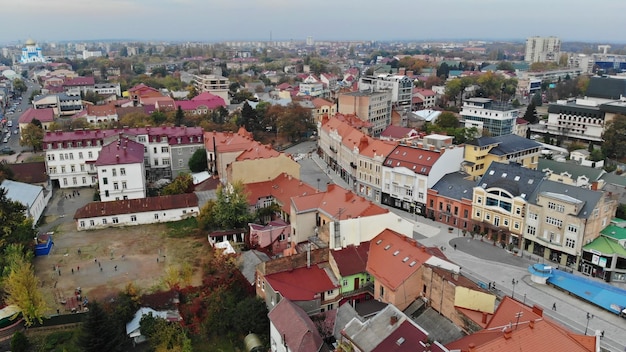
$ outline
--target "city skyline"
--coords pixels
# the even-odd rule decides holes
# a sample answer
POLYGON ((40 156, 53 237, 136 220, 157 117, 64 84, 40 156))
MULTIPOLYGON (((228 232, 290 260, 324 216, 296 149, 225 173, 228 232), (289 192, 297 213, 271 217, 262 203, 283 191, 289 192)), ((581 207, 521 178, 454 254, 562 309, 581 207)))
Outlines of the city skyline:
POLYGON ((441 0, 437 2, 419 3, 408 0, 396 0, 390 4, 364 0, 345 0, 340 2, 305 0, 298 1, 278 0, 242 0, 236 1, 214 0, 210 2, 198 0, 60 0, 52 2, 48 0, 29 0, 16 2, 0 1, 4 8, 3 27, 14 29, 0 32, 0 42, 15 43, 31 38, 39 42, 54 41, 131 39, 149 41, 199 41, 203 42, 246 41, 290 40, 301 41, 310 35, 315 40, 375 40, 380 41, 403 40, 452 40, 456 39, 495 40, 522 40, 531 36, 556 36, 565 41, 582 41, 602 43, 625 43, 626 39, 618 30, 608 32, 605 26, 594 26, 600 19, 604 24, 620 23, 622 14, 626 12, 626 2, 619 0, 601 0, 593 4, 579 0, 554 0, 550 2, 550 11, 539 11, 547 3, 537 0, 509 3, 503 6, 502 1, 490 0, 468 3, 462 0, 441 0))

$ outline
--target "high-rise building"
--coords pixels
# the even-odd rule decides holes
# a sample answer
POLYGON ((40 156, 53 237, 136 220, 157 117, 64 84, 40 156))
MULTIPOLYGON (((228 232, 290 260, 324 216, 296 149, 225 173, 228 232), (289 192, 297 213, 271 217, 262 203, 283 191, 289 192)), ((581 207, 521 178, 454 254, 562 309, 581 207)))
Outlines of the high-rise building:
POLYGON ((547 37, 540 37, 536 36, 534 37, 527 38, 525 52, 525 61, 530 63, 539 62, 558 62, 560 57, 561 45, 561 39, 553 36, 547 37))

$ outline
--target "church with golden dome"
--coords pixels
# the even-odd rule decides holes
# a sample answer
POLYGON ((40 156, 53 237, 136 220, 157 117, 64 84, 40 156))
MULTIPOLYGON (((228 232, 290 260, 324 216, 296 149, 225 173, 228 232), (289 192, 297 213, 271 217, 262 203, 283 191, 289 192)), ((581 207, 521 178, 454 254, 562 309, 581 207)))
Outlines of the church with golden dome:
POLYGON ((43 57, 41 48, 37 46, 35 40, 29 39, 25 42, 25 46, 26 47, 22 48, 22 52, 20 62, 24 64, 29 63, 41 63, 46 62, 45 57, 43 57))

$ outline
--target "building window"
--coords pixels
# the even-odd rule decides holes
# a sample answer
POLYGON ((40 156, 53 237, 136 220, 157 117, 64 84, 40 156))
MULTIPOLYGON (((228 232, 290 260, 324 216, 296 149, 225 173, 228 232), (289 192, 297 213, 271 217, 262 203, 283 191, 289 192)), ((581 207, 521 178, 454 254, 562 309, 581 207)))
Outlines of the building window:
POLYGON ((90 226, 95 226, 95 221, 94 220, 90 220, 90 226))
POLYGON ((136 215, 131 215, 130 219, 131 219, 132 222, 136 222, 137 220, 136 215))
POLYGON ((108 184, 108 178, 104 177, 103 180, 103 184, 106 185, 108 184))
POLYGON ((179 159, 178 162, 178 167, 183 167, 184 165, 184 161, 181 159, 179 159))
POLYGON ((120 175, 126 175, 126 173, 125 168, 120 168, 120 175))
POLYGON ((117 176, 117 169, 113 168, 112 171, 112 176, 117 176))
POLYGON ((161 150, 162 153, 168 153, 169 151, 169 147, 162 147, 161 150))
POLYGON ((118 224, 119 223, 119 219, 117 217, 113 217, 112 219, 112 223, 114 224, 118 224))
POLYGON ((536 234, 536 227, 532 226, 527 226, 527 233, 530 235, 535 236, 536 234))
POLYGON ((93 154, 92 151, 88 151, 88 157, 89 159, 93 158, 93 154))
POLYGON ((159 218, 159 214, 157 213, 155 214, 154 215, 154 219, 158 220, 159 218))
POLYGON ((72 178, 73 185, 77 185, 77 178, 75 177, 72 178))
POLYGON ((102 219, 102 224, 106 225, 107 223, 107 219, 105 218, 102 219))
POLYGON ((80 221, 80 227, 83 228, 85 227, 85 222, 84 221, 80 221))
POLYGON ((126 181, 122 181, 122 189, 127 189, 127 183, 126 181))
POLYGON ((382 298, 384 297, 384 286, 381 285, 379 291, 381 299, 382 298))
POLYGON ((162 160, 162 165, 168 165, 170 164, 170 160, 165 158, 163 159, 162 160))
POLYGON ((547 216, 546 219, 546 223, 552 225, 556 226, 559 228, 561 228, 563 224, 563 221, 559 219, 557 219, 553 217, 547 216))
POLYGON ((67 184, 67 179, 65 178, 63 178, 63 183, 66 187, 68 183, 67 184))
POLYGON ((478 204, 482 204, 482 197, 477 197, 477 202, 478 204))
POLYGON ((568 231, 573 233, 577 233, 578 231, 578 227, 574 225, 570 224, 568 226, 568 231))
POLYGON ((79 152, 78 155, 80 160, 81 159, 82 161, 83 157, 83 152, 79 152))
POLYGON ((342 283, 342 286, 347 286, 348 284, 348 280, 344 279, 342 283))
POLYGON ((538 216, 536 213, 529 212, 528 217, 529 219, 533 220, 537 220, 538 216))
POLYGON ((105 190, 105 197, 109 197, 109 190, 105 190))
POLYGON ((565 246, 569 248, 575 248, 575 244, 576 242, 575 240, 570 238, 566 238, 565 246))
POLYGON ((114 182, 113 184, 114 190, 118 190, 119 189, 119 185, 118 182, 114 182))

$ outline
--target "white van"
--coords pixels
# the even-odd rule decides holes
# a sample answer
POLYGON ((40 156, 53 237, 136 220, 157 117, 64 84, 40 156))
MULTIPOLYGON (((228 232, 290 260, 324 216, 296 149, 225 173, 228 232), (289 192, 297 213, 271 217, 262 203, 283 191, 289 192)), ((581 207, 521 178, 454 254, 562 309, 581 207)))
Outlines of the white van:
POLYGON ((13 125, 12 121, 10 119, 7 124, 8 127, 12 127, 13 125))

